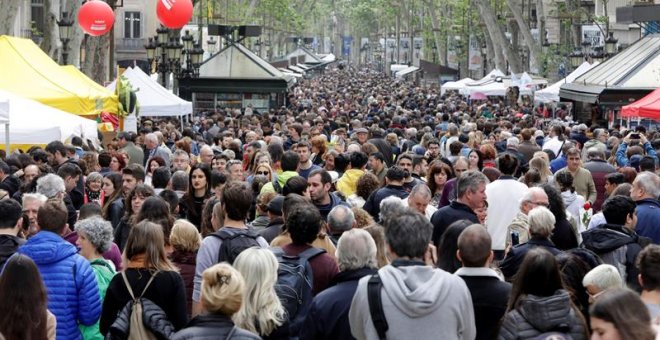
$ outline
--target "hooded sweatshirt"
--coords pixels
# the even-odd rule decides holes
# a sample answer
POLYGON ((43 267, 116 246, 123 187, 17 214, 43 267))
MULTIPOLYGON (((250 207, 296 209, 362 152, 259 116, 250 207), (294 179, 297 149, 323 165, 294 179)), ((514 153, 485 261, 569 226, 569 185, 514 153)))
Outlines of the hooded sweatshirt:
POLYGON ((564 203, 567 211, 572 215, 570 216, 576 217, 581 221, 579 211, 585 204, 585 200, 583 196, 579 195, 575 192, 571 192, 570 190, 566 190, 568 191, 561 192, 561 196, 564 203))
MULTIPOLYGON (((283 172, 277 176, 277 181, 281 189, 282 188, 283 188, 287 181, 291 178, 295 176, 298 176, 298 173, 294 171, 285 171, 283 172)), ((266 192, 277 192, 274 187, 272 182, 270 182, 265 184, 262 188, 260 192, 262 194, 266 192)))
POLYGON ((337 182, 337 190, 341 192, 345 196, 343 197, 348 197, 354 194, 357 188, 357 183, 359 179, 365 172, 360 169, 348 169, 343 175, 337 182))
POLYGON ((81 333, 78 328, 79 324, 90 326, 96 323, 101 313, 101 302, 95 274, 89 262, 83 257, 77 254, 76 247, 64 240, 60 235, 47 231, 40 231, 19 248, 19 252, 31 258, 36 264, 46 287, 48 298, 48 308, 56 317, 57 322, 56 329, 57 339, 82 339, 81 333))
MULTIPOLYGON (((382 281, 381 299, 383 310, 389 327, 386 335, 388 339, 436 339, 441 334, 443 339, 474 339, 476 335, 475 319, 470 293, 464 281, 459 277, 438 269, 416 262, 409 265, 388 265, 377 271, 382 281)), ((367 284, 370 276, 360 279, 349 313, 351 332, 356 339, 379 339, 371 317, 367 295, 367 284)))
POLYGON ((0 235, 0 272, 2 272, 3 267, 6 262, 17 250, 21 245, 25 243, 25 240, 16 236, 12 235, 0 235))
POLYGON ((523 296, 519 301, 516 308, 505 315, 499 335, 498 339, 502 340, 511 339, 534 339, 541 334, 551 332, 559 332, 568 334, 575 340, 586 339, 586 328, 584 320, 578 317, 574 308, 572 308, 570 296, 566 290, 560 289, 555 292, 552 296, 546 297, 541 297, 533 295, 523 296))

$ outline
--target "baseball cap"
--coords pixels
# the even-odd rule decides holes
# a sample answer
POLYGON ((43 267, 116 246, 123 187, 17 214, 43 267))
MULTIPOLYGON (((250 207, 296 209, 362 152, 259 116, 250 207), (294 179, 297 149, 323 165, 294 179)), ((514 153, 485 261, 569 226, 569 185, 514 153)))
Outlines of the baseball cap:
POLYGON ((267 210, 272 213, 276 215, 281 216, 282 214, 282 209, 284 200, 284 196, 280 195, 276 195, 267 205, 267 210))

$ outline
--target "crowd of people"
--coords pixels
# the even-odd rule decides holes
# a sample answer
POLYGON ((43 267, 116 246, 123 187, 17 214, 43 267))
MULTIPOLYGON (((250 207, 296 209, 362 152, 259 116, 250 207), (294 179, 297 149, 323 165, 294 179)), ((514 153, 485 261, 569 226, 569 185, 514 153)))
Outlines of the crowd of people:
POLYGON ((660 222, 659 132, 592 121, 590 126, 572 121, 570 114, 552 121, 530 105, 491 100, 471 102, 454 93, 445 93, 389 78, 372 70, 339 65, 313 78, 301 80, 288 96, 286 106, 268 111, 227 109, 195 115, 190 122, 141 118, 138 132, 122 132, 102 149, 79 137, 2 155, 0 174, 0 339, 541 339, 656 339, 660 324, 660 222))

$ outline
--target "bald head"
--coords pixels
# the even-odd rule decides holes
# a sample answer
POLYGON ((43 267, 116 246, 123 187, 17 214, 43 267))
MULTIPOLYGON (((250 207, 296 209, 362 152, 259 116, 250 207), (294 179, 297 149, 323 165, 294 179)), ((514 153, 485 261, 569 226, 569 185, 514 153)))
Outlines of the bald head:
POLYGON ((457 256, 462 263, 464 267, 486 267, 492 258, 491 244, 492 242, 491 238, 486 228, 479 224, 473 224, 465 229, 459 236, 458 241, 458 247, 457 256))

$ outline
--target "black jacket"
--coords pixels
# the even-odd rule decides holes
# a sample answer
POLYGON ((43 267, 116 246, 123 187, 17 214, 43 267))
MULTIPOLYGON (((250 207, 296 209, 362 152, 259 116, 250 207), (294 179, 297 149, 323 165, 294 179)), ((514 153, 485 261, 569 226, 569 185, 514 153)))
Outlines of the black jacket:
POLYGON ((596 228, 593 228, 582 233, 583 241, 583 246, 597 254, 605 263, 615 266, 630 288, 640 292, 641 288, 637 279, 639 271, 635 264, 636 259, 640 251, 647 245, 651 243, 650 239, 638 235, 633 231, 619 225, 603 224, 596 228))
POLYGON ((0 272, 1 272, 7 260, 16 252, 18 248, 26 242, 25 240, 16 236, 10 235, 0 235, 0 272))
POLYGON ((376 269, 366 268, 347 271, 338 273, 332 280, 329 287, 314 297, 312 305, 299 334, 299 339, 304 340, 329 339, 327 340, 342 339, 353 339, 351 333, 348 315, 353 297, 357 288, 358 283, 361 278, 376 273, 376 269))
POLYGON ((380 206, 381 201, 387 197, 391 196, 395 196, 400 198, 404 198, 408 196, 408 194, 402 186, 392 185, 388 185, 384 187, 379 189, 371 194, 367 199, 363 207, 364 210, 366 211, 377 221, 379 220, 380 206))
POLYGON ((268 223, 265 229, 261 230, 259 233, 269 244, 275 238, 282 232, 283 225, 284 223, 282 217, 277 217, 268 223))
POLYGON ((477 215, 473 212, 471 208, 466 205, 455 200, 448 205, 441 208, 434 213, 431 218, 431 222, 433 225, 433 231, 432 240, 436 247, 439 245, 441 237, 449 226, 453 223, 460 220, 466 219, 474 223, 479 223, 477 215))
POLYGON ((244 340, 257 340, 262 338, 248 331, 235 326, 231 319, 227 316, 214 314, 207 314, 205 315, 200 315, 192 319, 185 328, 175 334, 170 340, 185 340, 189 339, 202 340, 208 339, 209 340, 227 339, 244 340), (233 330, 233 334, 230 334, 233 330))
POLYGON ((19 190, 21 186, 21 181, 16 177, 12 175, 8 175, 1 183, 0 181, 0 189, 4 190, 8 192, 8 197, 11 197, 19 190))
POLYGON ((573 228, 568 220, 565 218, 563 219, 559 219, 556 221, 552 236, 551 235, 550 239, 557 249, 564 251, 565 250, 573 249, 578 247, 578 242, 576 233, 573 230, 573 228))
POLYGON ((458 274, 465 282, 471 294, 475 317, 475 324, 477 331, 476 340, 490 340, 496 338, 499 328, 500 322, 506 312, 507 307, 512 287, 510 283, 500 281, 498 278, 491 276, 475 276, 461 275, 460 272, 458 274))
POLYGON ((528 242, 514 246, 508 253, 504 259, 500 264, 500 268, 505 277, 509 281, 511 281, 522 263, 526 254, 532 249, 538 247, 542 247, 544 248, 554 255, 558 255, 561 251, 555 247, 555 246, 550 240, 546 239, 532 237, 528 242))

